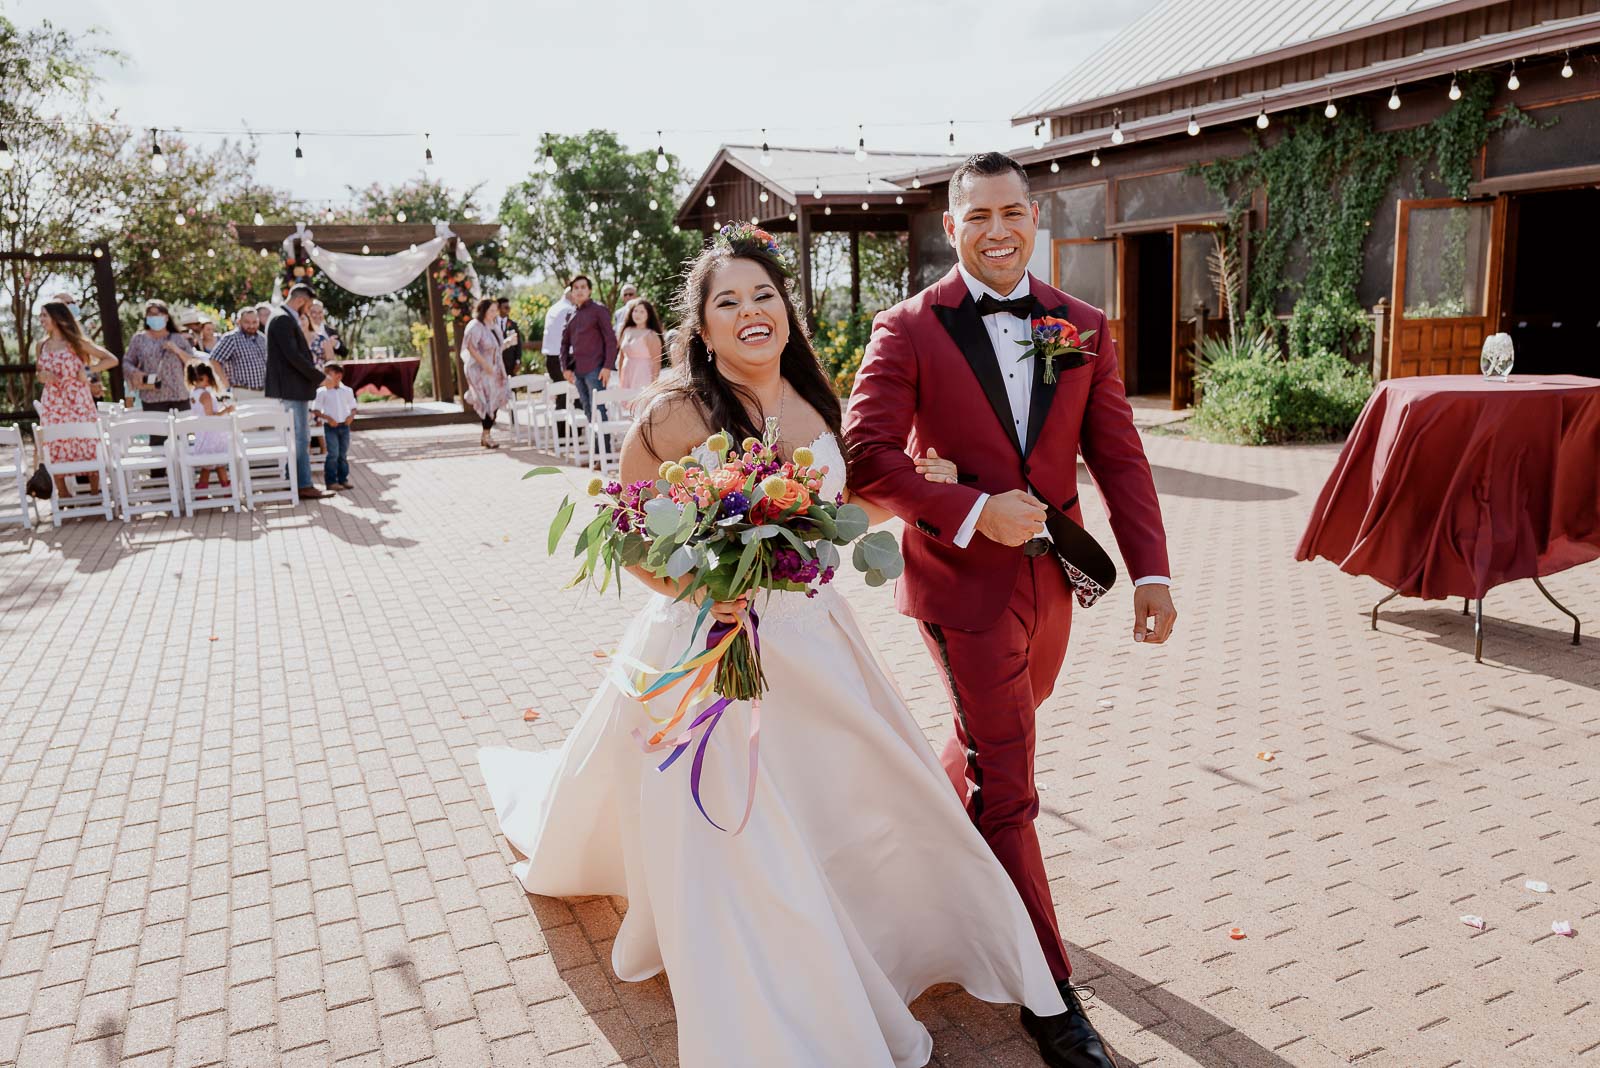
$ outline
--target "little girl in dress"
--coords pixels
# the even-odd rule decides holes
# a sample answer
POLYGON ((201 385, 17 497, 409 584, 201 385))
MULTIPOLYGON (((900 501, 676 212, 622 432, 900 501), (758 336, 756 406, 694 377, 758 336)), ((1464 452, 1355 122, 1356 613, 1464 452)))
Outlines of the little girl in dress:
MULTIPOLYGON (((186 372, 187 383, 191 388, 191 406, 208 416, 224 415, 235 411, 233 404, 222 406, 216 396, 217 384, 214 372, 208 363, 198 361, 188 365, 186 372)), ((228 436, 220 432, 208 431, 196 435, 194 449, 196 453, 203 454, 225 452, 230 448, 228 436)), ((231 485, 227 466, 201 468, 196 488, 203 489, 209 487, 211 474, 215 471, 221 486, 227 487, 231 485)))

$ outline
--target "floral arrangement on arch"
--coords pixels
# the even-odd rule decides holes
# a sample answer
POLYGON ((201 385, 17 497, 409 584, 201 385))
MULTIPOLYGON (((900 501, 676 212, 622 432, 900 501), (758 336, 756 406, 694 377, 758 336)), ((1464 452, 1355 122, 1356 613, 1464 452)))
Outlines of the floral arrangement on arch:
POLYGON ((291 287, 296 283, 305 282, 309 283, 316 275, 317 271, 308 254, 301 252, 297 257, 293 252, 285 256, 280 279, 280 294, 286 298, 291 287))
POLYGON ((467 263, 441 256, 430 269, 432 280, 440 291, 446 318, 466 319, 471 317, 473 309, 473 275, 467 263))

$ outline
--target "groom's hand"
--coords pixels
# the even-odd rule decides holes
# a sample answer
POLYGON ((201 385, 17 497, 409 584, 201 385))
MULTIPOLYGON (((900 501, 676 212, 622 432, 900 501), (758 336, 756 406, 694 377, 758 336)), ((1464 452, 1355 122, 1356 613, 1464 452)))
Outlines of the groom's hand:
POLYGON ((1160 583, 1149 583, 1134 588, 1134 641, 1149 644, 1160 644, 1165 642, 1171 634, 1177 617, 1168 586, 1160 583), (1149 624, 1153 616, 1155 625, 1149 624))
POLYGON ((988 497, 976 525, 976 530, 990 540, 1006 546, 1019 546, 1042 533, 1047 511, 1045 505, 1025 490, 1014 490, 988 497))

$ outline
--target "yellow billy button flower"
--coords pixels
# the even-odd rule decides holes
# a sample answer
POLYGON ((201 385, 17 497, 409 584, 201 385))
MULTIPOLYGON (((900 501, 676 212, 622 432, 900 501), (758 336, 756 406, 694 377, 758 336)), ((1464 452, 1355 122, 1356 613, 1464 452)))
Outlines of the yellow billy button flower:
POLYGON ((753 437, 747 437, 741 444, 741 448, 745 453, 749 453, 756 449, 761 445, 760 441, 753 437))
POLYGON ((765 495, 772 497, 780 496, 785 492, 786 484, 786 480, 778 476, 772 475, 762 482, 762 489, 765 495))
POLYGON ((604 489, 604 482, 602 478, 598 477, 594 477, 589 482, 587 488, 588 495, 592 497, 600 495, 604 489))
POLYGON ((666 466, 664 474, 665 480, 671 484, 676 485, 682 484, 685 480, 686 472, 684 467, 675 463, 666 466))
POLYGON ((815 459, 814 454, 810 448, 806 447, 801 447, 794 450, 792 458, 794 464, 800 468, 808 468, 813 464, 815 459))
POLYGON ((685 469, 692 467, 699 466, 697 461, 691 456, 684 456, 677 461, 677 465, 685 469))
POLYGON ((677 466, 671 461, 663 461, 658 470, 658 477, 662 479, 666 479, 671 468, 677 466))
POLYGON ((707 448, 714 453, 721 454, 726 452, 730 447, 730 442, 727 436, 722 433, 716 433, 709 437, 705 443, 707 448))

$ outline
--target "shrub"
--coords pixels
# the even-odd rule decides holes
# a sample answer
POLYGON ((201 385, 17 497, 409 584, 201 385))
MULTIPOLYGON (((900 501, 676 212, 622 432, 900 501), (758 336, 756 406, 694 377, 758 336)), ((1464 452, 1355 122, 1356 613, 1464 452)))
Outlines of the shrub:
POLYGON ((1319 299, 1304 298, 1296 303, 1287 329, 1290 357, 1305 357, 1320 352, 1340 353, 1347 356, 1367 353, 1371 338, 1372 324, 1369 316, 1348 293, 1330 293, 1319 299))
POLYGON ((813 341, 814 349, 833 383, 836 392, 842 397, 849 394, 863 358, 866 344, 870 336, 873 314, 864 311, 848 317, 820 323, 813 341))
POLYGON ((1330 440, 1345 436, 1354 424, 1373 388, 1367 373, 1336 353, 1319 351, 1305 357, 1282 359, 1266 334, 1239 345, 1231 345, 1224 339, 1210 339, 1195 361, 1199 398, 1192 424, 1197 434, 1216 440, 1255 445, 1330 440))

